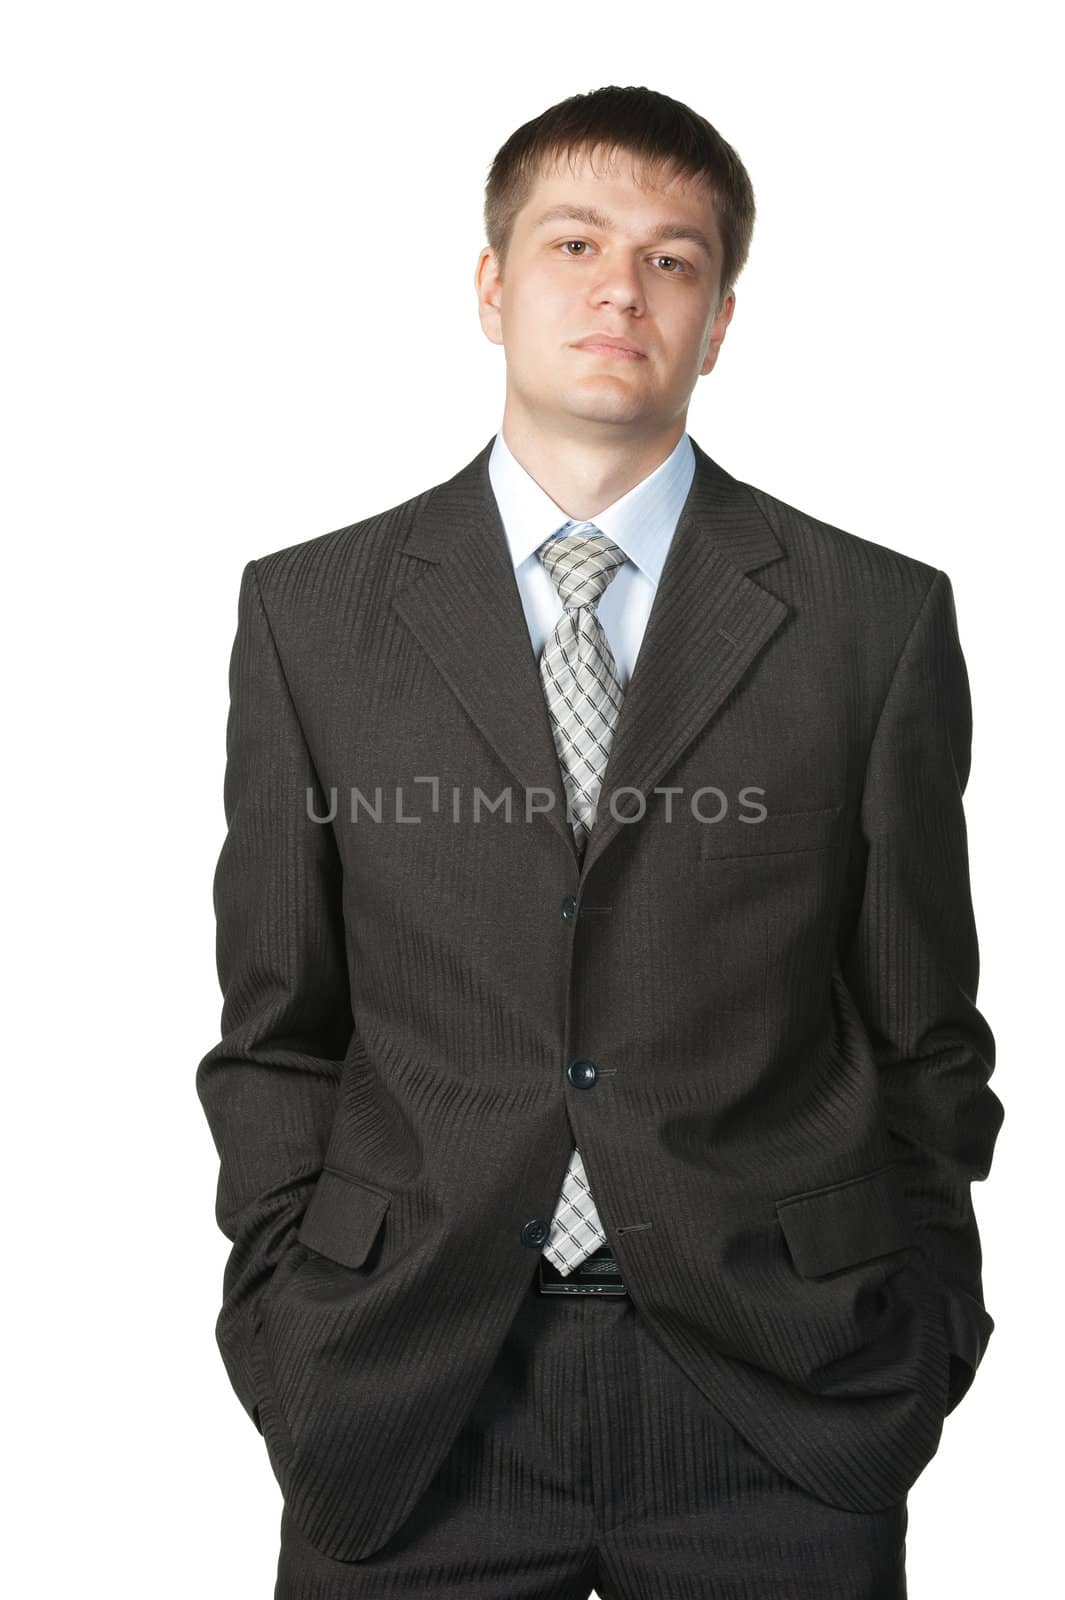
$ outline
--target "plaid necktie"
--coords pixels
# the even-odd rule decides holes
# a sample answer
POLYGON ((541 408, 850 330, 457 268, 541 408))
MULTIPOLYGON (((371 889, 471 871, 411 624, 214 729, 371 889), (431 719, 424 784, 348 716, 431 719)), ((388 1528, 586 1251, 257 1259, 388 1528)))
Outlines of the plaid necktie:
MULTIPOLYGON (((583 854, 595 816, 596 806, 623 694, 612 649, 596 613, 598 601, 627 556, 591 522, 581 522, 545 541, 536 552, 556 585, 565 611, 540 657, 540 671, 579 854, 583 854)), ((544 1253, 565 1277, 606 1242, 579 1150, 574 1148, 544 1253)))

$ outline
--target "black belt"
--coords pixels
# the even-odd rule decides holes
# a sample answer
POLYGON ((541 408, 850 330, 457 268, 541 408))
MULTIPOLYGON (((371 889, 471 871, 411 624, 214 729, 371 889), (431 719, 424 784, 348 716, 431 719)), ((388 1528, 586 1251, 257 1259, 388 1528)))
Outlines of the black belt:
POLYGON ((563 1276, 543 1252, 539 1258, 539 1293, 544 1294, 573 1294, 626 1295, 627 1291, 618 1265, 610 1246, 606 1243, 568 1274, 563 1276))

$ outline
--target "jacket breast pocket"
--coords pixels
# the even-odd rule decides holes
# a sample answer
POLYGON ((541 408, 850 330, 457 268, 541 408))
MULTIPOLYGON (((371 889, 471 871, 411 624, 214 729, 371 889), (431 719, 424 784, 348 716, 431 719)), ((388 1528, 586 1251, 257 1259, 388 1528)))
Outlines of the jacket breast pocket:
POLYGON ((840 842, 845 822, 844 806, 840 805, 803 811, 771 811, 759 820, 744 821, 740 816, 727 816, 719 821, 703 823, 700 828, 700 859, 709 860, 828 849, 840 842))
POLYGON ((875 1171, 776 1201, 776 1212, 793 1263, 802 1277, 817 1278, 906 1248, 914 1241, 897 1166, 889 1163, 875 1171))
POLYGON ((349 1268, 361 1267, 369 1255, 391 1202, 391 1196, 387 1191, 368 1184, 331 1167, 325 1167, 322 1172, 308 1204, 297 1234, 298 1240, 313 1250, 349 1268))

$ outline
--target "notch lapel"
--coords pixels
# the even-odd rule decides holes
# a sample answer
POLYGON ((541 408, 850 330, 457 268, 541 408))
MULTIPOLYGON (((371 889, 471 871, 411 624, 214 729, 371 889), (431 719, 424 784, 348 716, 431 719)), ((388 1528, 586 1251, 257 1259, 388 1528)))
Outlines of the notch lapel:
MULTIPOLYGON (((544 693, 504 529, 487 471, 494 435, 480 453, 452 478, 429 492, 402 552, 428 565, 423 575, 393 598, 393 608, 431 656, 444 679, 521 788, 513 799, 516 817, 524 816, 525 789, 550 790, 550 808, 539 815, 560 834, 576 866, 578 849, 566 816, 566 798, 544 693)), ((549 804, 542 793, 536 803, 549 804)))
POLYGON ((694 477, 671 543, 619 715, 603 779, 596 818, 586 849, 582 870, 586 874, 623 826, 640 825, 626 818, 652 805, 652 791, 731 693, 790 613, 787 605, 746 573, 784 556, 784 550, 748 488, 719 467, 693 440, 696 462, 694 477))

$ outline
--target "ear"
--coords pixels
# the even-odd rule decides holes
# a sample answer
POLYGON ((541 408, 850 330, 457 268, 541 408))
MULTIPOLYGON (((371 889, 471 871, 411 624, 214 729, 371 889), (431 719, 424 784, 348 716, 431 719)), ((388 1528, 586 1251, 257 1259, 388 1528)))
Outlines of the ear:
POLYGON ((735 291, 730 291, 721 308, 714 316, 711 326, 709 342, 700 370, 701 377, 706 375, 714 368, 728 326, 732 318, 735 306, 735 291))
POLYGON ((490 341, 499 345, 503 345, 501 308, 502 278, 495 250, 490 246, 485 246, 479 255, 474 274, 475 290, 477 294, 479 317, 483 331, 490 341))

